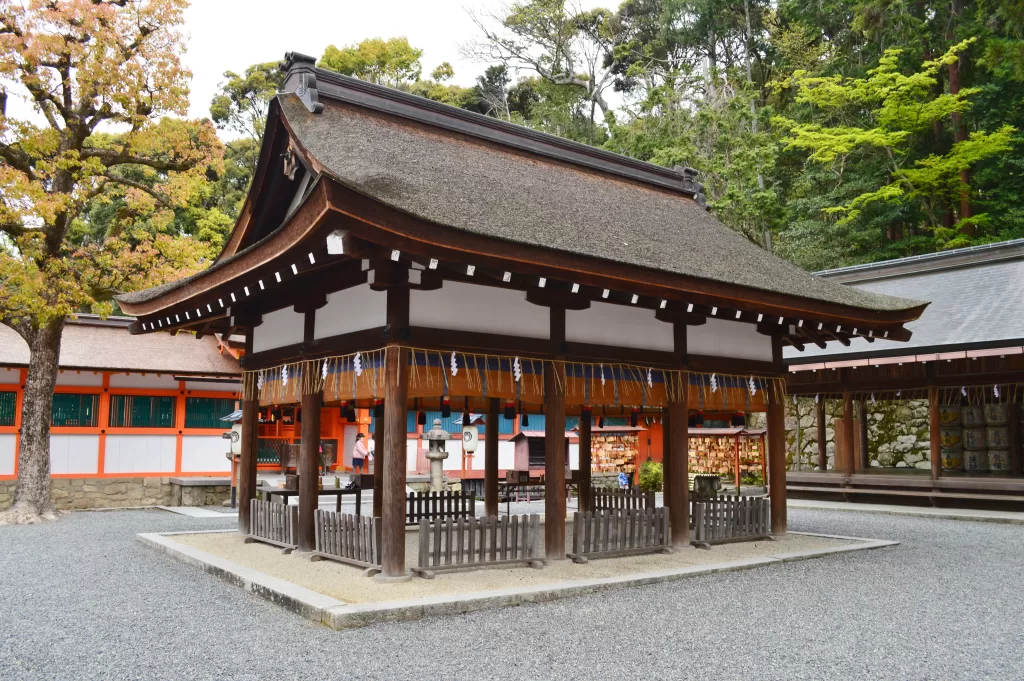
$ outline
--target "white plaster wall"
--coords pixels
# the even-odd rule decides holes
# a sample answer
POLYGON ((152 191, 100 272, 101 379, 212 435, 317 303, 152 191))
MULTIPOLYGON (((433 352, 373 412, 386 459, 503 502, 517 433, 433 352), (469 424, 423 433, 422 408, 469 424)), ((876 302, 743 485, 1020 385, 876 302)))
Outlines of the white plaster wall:
POLYGON ((59 386, 102 386, 102 374, 97 372, 87 371, 78 372, 74 370, 63 370, 59 372, 56 384, 59 386))
POLYGON ((0 476, 8 476, 13 475, 15 471, 16 443, 16 436, 13 434, 0 434, 0 476))
MULTIPOLYGON (((407 440, 407 471, 414 471, 416 468, 418 445, 417 440, 407 440)), ((374 463, 375 467, 377 464, 377 460, 375 457, 374 463)))
POLYGON ((373 291, 368 284, 362 284, 355 287, 329 294, 325 306, 316 311, 314 334, 315 339, 325 338, 367 329, 382 327, 386 324, 386 313, 387 295, 386 291, 373 291))
POLYGON ((172 374, 130 373, 132 374, 112 374, 110 378, 110 388, 119 388, 148 389, 173 390, 178 389, 178 381, 175 381, 172 374))
POLYGON ((653 310, 607 303, 593 302, 591 308, 584 310, 566 310, 566 338, 568 342, 576 342, 661 351, 674 351, 673 328, 671 324, 659 321, 655 318, 653 310))
POLYGON ((571 470, 575 470, 579 468, 579 443, 575 444, 569 443, 569 464, 571 470))
POLYGON ((186 389, 196 391, 223 392, 241 392, 241 382, 231 383, 204 382, 200 381, 186 381, 186 389))
POLYGON ((17 385, 19 383, 20 373, 18 369, 10 369, 0 368, 0 385, 7 384, 17 385))
POLYGON ((174 435, 108 435, 106 439, 104 473, 130 473, 175 472, 176 439, 174 435))
POLYGON ((98 455, 99 435, 75 435, 53 434, 50 437, 50 454, 51 474, 93 474, 98 472, 98 455))
POLYGON ((758 333, 754 324, 707 318, 707 324, 687 327, 687 346, 689 354, 705 355, 767 361, 772 361, 771 338, 758 333))
POLYGON ((231 468, 230 462, 225 455, 230 447, 230 442, 217 435, 195 436, 183 436, 181 472, 222 472, 229 473, 231 468))
POLYGON ((525 292, 493 287, 446 281, 441 289, 429 291, 412 290, 410 297, 410 322, 412 326, 513 335, 534 338, 550 338, 549 309, 526 302, 525 292))
POLYGON ((295 312, 293 308, 289 307, 262 315, 264 323, 254 328, 253 351, 258 352, 303 342, 304 326, 304 315, 295 312))

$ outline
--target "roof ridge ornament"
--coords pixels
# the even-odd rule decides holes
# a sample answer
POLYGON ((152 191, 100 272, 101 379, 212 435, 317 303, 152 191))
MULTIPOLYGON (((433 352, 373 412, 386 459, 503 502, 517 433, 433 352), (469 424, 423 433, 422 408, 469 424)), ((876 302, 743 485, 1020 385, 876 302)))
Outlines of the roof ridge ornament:
POLYGON ((675 165, 672 170, 682 175, 682 189, 693 194, 695 202, 702 207, 707 208, 706 201, 706 197, 704 193, 704 185, 697 181, 698 170, 687 166, 675 165))
POLYGON ((316 75, 313 71, 317 62, 314 57, 297 52, 287 52, 280 66, 283 71, 288 72, 297 67, 304 70, 298 74, 298 83, 294 92, 304 104, 311 113, 322 113, 324 106, 319 100, 316 75))

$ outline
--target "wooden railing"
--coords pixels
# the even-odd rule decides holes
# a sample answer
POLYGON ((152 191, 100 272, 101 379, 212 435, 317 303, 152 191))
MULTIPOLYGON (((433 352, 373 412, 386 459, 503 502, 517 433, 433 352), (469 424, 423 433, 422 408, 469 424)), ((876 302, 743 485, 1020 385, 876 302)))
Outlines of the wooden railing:
POLYGON ((636 488, 612 490, 592 487, 593 511, 628 509, 653 509, 655 505, 655 491, 647 491, 636 488))
POLYGON ((692 543, 699 546, 707 546, 712 544, 751 540, 768 537, 770 533, 770 501, 764 497, 747 497, 723 496, 717 498, 692 502, 691 507, 692 543))
POLYGON ((661 551, 669 553, 671 541, 668 508, 660 508, 608 510, 584 513, 576 512, 573 516, 573 548, 569 556, 575 563, 586 563, 588 558, 605 558, 661 551))
POLYGON ((449 518, 468 518, 475 517, 476 494, 470 493, 449 491, 445 492, 409 493, 407 497, 407 503, 406 524, 418 524, 422 519, 433 520, 441 520, 449 518))
POLYGON ((285 553, 289 553, 298 547, 298 506, 270 502, 254 499, 250 501, 250 528, 249 533, 245 539, 245 543, 256 541, 282 547, 285 553))
POLYGON ((431 579, 437 571, 475 568, 514 564, 527 564, 533 567, 543 567, 542 544, 539 514, 496 517, 447 519, 433 523, 424 518, 419 523, 419 555, 417 567, 413 568, 413 572, 425 578, 431 579))
POLYGON ((365 575, 370 576, 380 571, 381 559, 381 518, 373 518, 316 509, 314 513, 315 531, 315 550, 310 557, 311 561, 327 559, 366 568, 365 575))

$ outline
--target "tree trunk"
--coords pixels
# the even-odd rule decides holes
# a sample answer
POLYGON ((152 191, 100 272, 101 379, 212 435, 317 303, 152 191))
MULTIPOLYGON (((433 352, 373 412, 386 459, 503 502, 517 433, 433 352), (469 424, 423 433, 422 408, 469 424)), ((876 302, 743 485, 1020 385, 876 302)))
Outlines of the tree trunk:
POLYGON ((17 482, 14 503, 10 509, 0 514, 0 525, 30 523, 56 518, 57 512, 51 496, 49 436, 50 431, 53 396, 58 373, 60 348, 64 322, 63 317, 42 328, 22 331, 31 351, 24 394, 17 482))
MULTIPOLYGON (((961 91, 961 75, 965 57, 961 52, 956 61, 948 65, 949 93, 954 96, 961 91)), ((965 169, 960 174, 963 185, 960 196, 960 219, 965 220, 971 217, 972 213, 969 191, 970 171, 965 169)), ((951 14, 946 36, 951 45, 955 40, 955 28, 958 23, 962 13, 962 0, 951 0, 951 14)), ((960 113, 951 114, 955 142, 961 142, 967 140, 967 132, 960 113)), ((965 223, 962 228, 963 233, 973 237, 976 231, 973 224, 965 223)))

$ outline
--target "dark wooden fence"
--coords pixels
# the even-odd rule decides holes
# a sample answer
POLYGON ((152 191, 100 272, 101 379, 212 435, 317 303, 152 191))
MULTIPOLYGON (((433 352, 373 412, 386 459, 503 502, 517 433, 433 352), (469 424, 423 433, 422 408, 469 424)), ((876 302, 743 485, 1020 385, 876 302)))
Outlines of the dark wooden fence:
POLYGON ((668 509, 662 507, 642 509, 619 509, 584 513, 576 512, 573 517, 573 547, 569 557, 576 563, 586 563, 588 558, 603 558, 670 550, 671 540, 668 509))
POLYGON ((433 578, 435 572, 444 570, 467 569, 513 564, 527 564, 533 567, 542 567, 544 563, 539 514, 496 517, 446 519, 431 522, 425 518, 419 522, 419 552, 418 565, 412 571, 424 578, 433 578))
POLYGON ((593 511, 629 509, 653 509, 655 505, 655 492, 642 490, 638 488, 620 489, 611 489, 592 487, 593 511))
POLYGON ((441 520, 449 518, 468 518, 475 517, 476 494, 472 493, 447 491, 445 492, 409 493, 407 497, 407 505, 406 524, 418 524, 422 519, 433 520, 441 520))
POLYGON ((770 503, 767 497, 750 497, 722 496, 717 498, 691 502, 692 544, 706 546, 711 544, 767 538, 770 534, 770 503))
POLYGON ((285 553, 289 553, 298 547, 297 537, 298 525, 298 506, 294 506, 253 499, 250 502, 250 531, 245 539, 245 543, 256 541, 282 547, 285 553))
POLYGON ((315 550, 310 557, 311 561, 327 559, 366 568, 365 574, 369 576, 380 571, 381 559, 381 518, 373 518, 316 509, 314 514, 315 530, 315 550))

